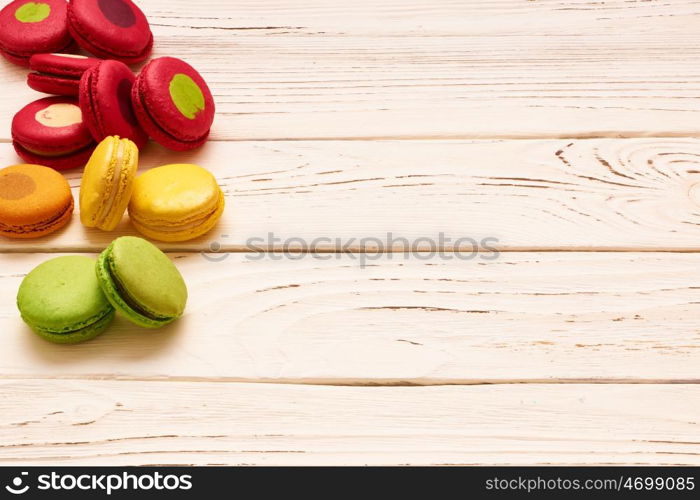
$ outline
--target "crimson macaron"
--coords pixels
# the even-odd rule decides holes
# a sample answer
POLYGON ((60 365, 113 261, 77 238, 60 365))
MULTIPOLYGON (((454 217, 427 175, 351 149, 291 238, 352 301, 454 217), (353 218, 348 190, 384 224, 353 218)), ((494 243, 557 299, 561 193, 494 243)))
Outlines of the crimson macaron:
POLYGON ((108 59, 116 59, 129 64, 135 64, 146 59, 152 50, 153 44, 153 36, 147 18, 139 8, 130 0, 71 0, 68 9, 68 20, 70 33, 80 46, 98 57, 108 59))
POLYGON ((30 87, 37 91, 49 94, 75 96, 79 94, 80 79, 87 70, 100 63, 100 59, 86 57, 81 55, 65 54, 55 53, 57 54, 37 54, 32 56, 29 61, 30 68, 33 72, 28 75, 27 82, 30 87))
POLYGON ((58 52, 65 51, 73 44, 68 28, 67 9, 68 5, 65 0, 41 0, 37 1, 15 0, 3 8, 0 12, 0 51, 7 59, 16 64, 27 66, 32 55, 38 53, 58 52))
POLYGON ((80 85, 79 102, 85 123, 97 143, 110 136, 118 136, 132 140, 139 148, 143 147, 149 138, 139 124, 133 110, 130 97, 136 77, 126 64, 113 60, 105 60, 86 71, 81 78, 80 85))
POLYGON ((17 113, 12 122, 12 132, 13 144, 18 155, 28 163, 43 165, 61 170, 85 165, 95 147, 95 143, 89 131, 82 120, 82 114, 75 98, 67 97, 48 97, 30 103, 17 113))
POLYGON ((133 106, 140 124, 150 137, 165 147, 179 151, 194 149, 202 145, 208 138, 215 114, 215 104, 210 89, 200 74, 185 61, 170 57, 164 57, 153 60, 143 68, 137 79, 132 91, 133 106))

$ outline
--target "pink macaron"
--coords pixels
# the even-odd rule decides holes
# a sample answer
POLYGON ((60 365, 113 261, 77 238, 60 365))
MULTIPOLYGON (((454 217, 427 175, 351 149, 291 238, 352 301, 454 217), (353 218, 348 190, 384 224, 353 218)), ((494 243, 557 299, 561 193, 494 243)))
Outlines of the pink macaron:
POLYGON ((186 62, 172 57, 164 57, 153 60, 144 67, 134 84, 131 97, 136 115, 143 128, 152 139, 171 150, 184 151, 199 147, 207 141, 215 115, 215 104, 210 89, 200 74, 186 62))
POLYGON ((40 0, 36 1, 16 0, 6 5, 0 12, 0 51, 10 62, 28 67, 30 57, 37 53, 64 52, 73 45, 68 26, 67 11, 68 3, 64 0, 40 0))
POLYGON ((100 63, 100 59, 70 54, 35 54, 29 60, 30 69, 34 72, 28 74, 27 82, 30 87, 39 92, 56 95, 77 96, 79 92, 80 79, 87 70, 100 63))
POLYGON ((134 113, 130 97, 136 77, 126 64, 113 60, 105 60, 91 68, 83 74, 80 84, 79 103, 85 123, 95 140, 99 142, 109 136, 118 136, 132 140, 140 149, 146 144, 148 137, 140 125, 134 113))
POLYGON ((147 18, 139 8, 130 0, 70 0, 68 11, 69 30, 72 36, 83 49, 101 58, 119 60, 128 64, 135 64, 146 59, 152 50, 153 44, 153 36, 147 18))
POLYGON ((82 115, 76 99, 69 97, 48 97, 30 103, 17 113, 12 122, 12 131, 13 144, 17 153, 26 163, 44 165, 59 170, 84 166, 96 145, 88 129, 83 122, 82 115))

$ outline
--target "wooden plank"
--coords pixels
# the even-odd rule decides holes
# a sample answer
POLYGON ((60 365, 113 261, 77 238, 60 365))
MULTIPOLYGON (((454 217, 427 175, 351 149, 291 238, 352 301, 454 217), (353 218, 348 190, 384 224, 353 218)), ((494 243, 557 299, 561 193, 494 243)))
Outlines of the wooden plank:
POLYGON ((253 261, 248 254, 218 255, 226 259, 214 263, 197 254, 174 255, 191 291, 186 316, 160 331, 142 330, 119 318, 110 331, 95 341, 77 346, 55 346, 36 337, 21 321, 14 305, 16 292, 25 273, 54 254, 4 254, 0 280, 0 330, 3 334, 3 347, 0 351, 0 377, 265 381, 319 384, 373 385, 378 384, 455 384, 525 382, 698 382, 700 311, 695 270, 700 264, 700 254, 634 253, 508 253, 495 260, 419 259, 393 255, 366 262, 365 269, 351 255, 325 254, 322 261, 308 254, 296 260, 271 257, 253 261))
MULTIPOLYGON (((576 1, 425 2, 421 1, 357 2, 306 0, 302 2, 256 2, 207 0, 193 4, 183 0, 150 0, 142 4, 153 25, 156 38, 155 56, 175 55, 193 62, 209 81, 217 100, 219 113, 213 135, 216 140, 236 139, 565 137, 616 136, 693 136, 700 131, 700 104, 696 97, 700 82, 700 34, 697 29, 700 7, 693 0, 677 0, 672 3, 615 1, 596 3, 576 1)), ((24 85, 26 70, 2 62, 0 115, 10 118, 22 103, 39 96, 24 85)), ((9 139, 9 126, 0 137, 9 139)))
POLYGON ((700 464, 700 445, 697 439, 700 387, 696 385, 656 386, 535 385, 409 388, 362 388, 219 383, 70 381, 0 381, 0 463, 4 465, 137 465, 154 464, 299 465, 558 464, 654 464, 700 464))
MULTIPOLYGON (((154 146, 144 152, 142 168, 173 162, 195 162, 213 170, 227 195, 227 209, 220 225, 199 240, 162 247, 174 250, 206 250, 216 241, 224 251, 250 250, 248 240, 261 237, 256 246, 281 248, 288 238, 301 238, 309 244, 318 237, 332 238, 333 242, 321 242, 318 248, 331 249, 347 244, 350 249, 360 249, 362 237, 387 241, 388 232, 413 242, 426 237, 438 240, 441 232, 454 241, 460 238, 497 238, 489 244, 502 250, 700 250, 700 142, 696 139, 652 139, 612 140, 432 141, 312 141, 213 143, 197 153, 175 154, 154 146), (280 239, 274 246, 266 244, 270 232, 280 239)), ((76 214, 70 227, 55 235, 39 240, 0 240, 0 251, 99 251, 118 235, 136 233, 126 221, 116 233, 83 229, 76 214)), ((0 165, 18 162, 9 145, 0 145, 0 165)), ((77 170, 67 173, 77 199, 81 173, 77 170)), ((430 250, 430 243, 417 241, 419 248, 430 250)), ((467 241, 461 247, 471 252, 472 244, 467 241)))

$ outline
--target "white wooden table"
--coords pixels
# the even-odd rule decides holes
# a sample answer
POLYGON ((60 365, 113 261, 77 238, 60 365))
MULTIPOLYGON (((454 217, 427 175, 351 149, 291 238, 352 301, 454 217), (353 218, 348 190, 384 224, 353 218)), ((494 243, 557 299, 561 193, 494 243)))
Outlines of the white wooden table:
MULTIPOLYGON (((196 162, 214 171, 226 191, 228 209, 220 226, 204 239, 162 247, 172 253, 189 284, 191 299, 186 317, 160 332, 142 331, 119 319, 111 331, 92 343, 72 347, 55 346, 37 339, 21 322, 13 302, 23 275, 44 260, 63 253, 97 253, 119 234, 134 234, 127 222, 112 234, 83 229, 77 218, 60 234, 37 241, 0 240, 0 464, 700 464, 700 139, 700 4, 694 1, 472 0, 256 0, 142 0, 157 37, 155 55, 180 56, 197 66, 209 81, 219 106, 212 142, 199 151, 181 156, 152 145, 143 153, 142 169, 172 162, 196 162), (411 241, 443 232, 452 237, 499 238, 500 259, 466 261, 383 255, 362 268, 352 255, 251 260, 245 241, 271 232, 280 237, 385 238, 388 232, 411 241), (201 256, 215 242, 221 246, 216 263, 201 256)), ((24 85, 26 72, 0 63, 1 165, 18 163, 10 144, 9 123, 16 109, 39 96, 24 85)), ((67 173, 77 196, 81 172, 67 173)))

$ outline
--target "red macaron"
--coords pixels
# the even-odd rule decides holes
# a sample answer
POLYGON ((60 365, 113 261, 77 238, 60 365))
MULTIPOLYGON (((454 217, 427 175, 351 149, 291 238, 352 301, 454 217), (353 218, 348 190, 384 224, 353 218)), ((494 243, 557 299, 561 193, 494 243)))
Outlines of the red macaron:
POLYGON ((77 167, 85 165, 95 147, 95 143, 88 129, 82 119, 82 114, 75 98, 65 97, 48 97, 33 102, 26 106, 16 114, 12 122, 12 132, 13 144, 18 155, 27 163, 43 165, 59 170, 77 167))
POLYGON ((215 104, 210 89, 200 74, 189 64, 179 59, 168 57, 164 57, 153 60, 143 68, 133 87, 132 94, 132 102, 137 118, 149 136, 162 145, 173 150, 184 151, 199 147, 207 141, 215 114, 215 104))
POLYGON ((115 60, 104 60, 84 73, 80 82, 79 104, 87 127, 95 140, 99 142, 109 136, 118 136, 132 140, 140 148, 146 144, 148 137, 139 124, 133 110, 130 97, 136 76, 125 64, 115 60))
POLYGON ((146 59, 152 50, 153 44, 153 36, 147 18, 139 8, 130 0, 71 0, 68 9, 68 22, 71 35, 82 48, 101 58, 119 60, 128 64, 135 64, 146 59))
POLYGON ((30 69, 35 72, 28 74, 27 83, 32 89, 44 93, 56 95, 77 96, 79 92, 80 79, 87 70, 100 63, 100 59, 70 54, 35 54, 29 60, 30 69))
POLYGON ((3 8, 0 12, 0 52, 10 61, 16 64, 27 66, 32 55, 38 53, 61 52, 65 51, 73 44, 68 26, 67 9, 68 5, 65 0, 41 0, 37 1, 15 0, 3 8))

